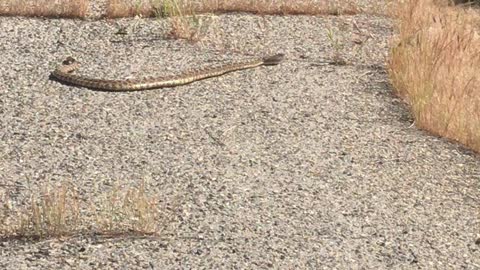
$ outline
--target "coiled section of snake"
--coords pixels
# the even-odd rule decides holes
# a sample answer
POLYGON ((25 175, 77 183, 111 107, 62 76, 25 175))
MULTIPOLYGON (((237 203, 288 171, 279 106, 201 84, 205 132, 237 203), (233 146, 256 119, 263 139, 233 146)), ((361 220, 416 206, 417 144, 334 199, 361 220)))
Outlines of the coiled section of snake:
POLYGON ((180 86, 204 79, 219 76, 230 72, 258 67, 264 65, 277 65, 284 59, 284 54, 278 54, 268 57, 223 65, 218 67, 209 67, 188 72, 183 74, 163 77, 148 77, 143 79, 123 80, 107 80, 90 78, 72 73, 81 66, 75 59, 69 57, 51 73, 53 77, 60 81, 74 85, 98 90, 111 91, 131 91, 180 86))

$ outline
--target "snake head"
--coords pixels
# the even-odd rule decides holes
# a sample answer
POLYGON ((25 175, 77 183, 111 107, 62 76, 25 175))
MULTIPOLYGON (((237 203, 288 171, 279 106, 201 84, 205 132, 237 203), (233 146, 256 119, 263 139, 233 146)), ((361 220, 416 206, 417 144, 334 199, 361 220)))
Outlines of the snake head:
POLYGON ((76 61, 73 57, 67 57, 62 63, 62 64, 58 66, 57 65, 56 72, 61 73, 71 73, 76 69, 79 67, 80 63, 76 61))
POLYGON ((77 62, 74 58, 69 56, 70 57, 68 57, 61 63, 64 65, 72 65, 76 63, 77 62))

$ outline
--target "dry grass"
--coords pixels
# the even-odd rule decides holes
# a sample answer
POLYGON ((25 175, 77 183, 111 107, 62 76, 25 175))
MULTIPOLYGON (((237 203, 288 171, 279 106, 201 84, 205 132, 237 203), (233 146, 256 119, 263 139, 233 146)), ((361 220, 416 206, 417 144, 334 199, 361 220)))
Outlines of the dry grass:
POLYGON ((56 0, 9 0, 5 1, 0 1, 0 15, 7 16, 29 16, 52 17, 82 18, 86 16, 88 8, 89 2, 88 0, 64 0, 60 1, 56 0))
POLYGON ((177 39, 184 39, 192 41, 196 41, 199 39, 200 31, 202 27, 202 21, 196 15, 191 1, 185 0, 137 0, 133 1, 117 0, 110 0, 107 6, 107 17, 111 18, 128 17, 134 16, 149 17, 156 16, 154 17, 170 18, 170 31, 168 35, 170 38, 177 39))
POLYGON ((323 1, 321 2, 309 0, 297 1, 281 0, 264 0, 256 1, 252 0, 248 1, 235 0, 224 0, 220 1, 204 1, 198 8, 199 12, 209 12, 214 13, 218 12, 222 13, 229 12, 245 12, 257 14, 276 15, 350 15, 359 13, 360 11, 352 1, 323 1))
MULTIPOLYGON (((356 14, 360 12, 353 0, 338 1, 330 0, 319 1, 311 0, 301 0, 297 1, 281 0, 168 0, 109 0, 106 12, 106 16, 110 18, 129 17, 138 15, 148 17, 166 15, 162 12, 169 9, 174 5, 182 6, 183 15, 207 13, 243 12, 259 14, 282 15, 286 14, 297 15, 328 15, 356 14), (192 9, 185 9, 188 5, 192 9)), ((0 15, 9 16, 32 16, 82 18, 86 16, 89 4, 89 0, 10 0, 0 2, 0 15)))
POLYGON ((147 195, 144 183, 137 187, 121 188, 116 186, 95 205, 86 205, 80 198, 72 184, 63 184, 59 186, 44 186, 39 194, 30 196, 24 206, 12 206, 12 201, 5 190, 0 195, 0 239, 36 239, 70 237, 94 234, 100 236, 112 236, 120 238, 132 235, 153 235, 158 236, 172 221, 173 213, 159 206, 157 198, 147 195))
POLYGON ((271 15, 283 15, 287 14, 294 15, 323 15, 328 14, 332 15, 351 14, 356 14, 361 12, 351 0, 339 1, 321 1, 321 2, 310 0, 293 1, 285 0, 209 0, 191 1, 169 0, 165 1, 155 0, 110 0, 107 9, 107 17, 111 18, 124 17, 129 17, 139 15, 147 17, 162 15, 162 10, 167 9, 173 4, 178 6, 184 10, 184 15, 207 13, 245 12, 249 13, 271 15))
POLYGON ((104 234, 108 234, 112 232, 140 232, 146 234, 156 234, 160 229, 157 223, 161 218, 158 204, 157 203, 158 199, 147 195, 145 189, 144 182, 137 188, 131 188, 121 191, 120 186, 115 186, 112 191, 103 198, 100 209, 95 217, 96 222, 96 226, 95 230, 104 234))
POLYGON ((478 14, 471 10, 463 10, 459 8, 448 7, 444 1, 423 0, 425 1, 409 0, 395 7, 395 15, 398 19, 398 39, 392 47, 388 67, 391 81, 398 94, 410 104, 417 126, 437 135, 457 141, 480 153, 480 77, 480 42, 479 32, 480 20, 478 14))
POLYGON ((192 41, 197 41, 200 39, 200 35, 203 24, 203 22, 196 14, 193 6, 191 2, 186 0, 181 1, 179 0, 164 0, 162 6, 158 6, 155 10, 156 16, 165 17, 170 17, 171 30, 168 35, 170 38, 177 39, 184 39, 192 41))
POLYGON ((137 16, 148 17, 166 17, 170 18, 171 29, 168 36, 175 39, 185 39, 191 41, 197 41, 201 38, 201 34, 207 27, 209 22, 197 14, 213 13, 243 12, 266 15, 323 15, 328 14, 332 15, 351 14, 356 14, 360 12, 356 5, 351 0, 339 2, 340 1, 325 1, 303 0, 299 1, 277 0, 200 0, 196 1, 188 0, 110 0, 107 7, 106 16, 112 18, 137 16))

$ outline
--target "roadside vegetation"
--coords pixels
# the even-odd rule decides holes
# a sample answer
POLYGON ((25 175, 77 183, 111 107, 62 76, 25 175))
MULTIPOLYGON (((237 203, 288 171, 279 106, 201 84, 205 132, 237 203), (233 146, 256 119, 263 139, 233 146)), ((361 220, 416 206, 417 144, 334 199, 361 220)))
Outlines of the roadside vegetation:
MULTIPOLYGON (((242 12, 268 15, 327 15, 356 14, 360 12, 353 0, 338 1, 332 0, 328 0, 320 2, 312 0, 300 0, 296 1, 282 0, 200 0, 196 1, 192 0, 109 0, 105 14, 106 18, 130 17, 134 16, 155 17, 185 16, 189 15, 207 13, 217 13, 242 12)), ((0 3, 0 15, 7 16, 28 16, 51 17, 82 18, 88 16, 88 12, 89 0, 11 0, 0 3)))
POLYGON ((63 183, 59 185, 45 185, 40 188, 40 192, 31 194, 22 204, 14 206, 8 189, 4 189, 0 194, 0 239, 31 239, 35 240, 49 238, 75 237, 82 235, 94 235, 98 237, 119 238, 133 236, 162 236, 162 232, 171 224, 179 205, 170 205, 169 209, 159 204, 160 199, 146 193, 144 182, 137 187, 125 187, 115 186, 95 203, 88 203, 83 200, 72 183, 63 183))
MULTIPOLYGON (((397 35, 393 41, 387 64, 388 72, 396 93, 409 104, 417 126, 432 133, 461 143, 480 153, 480 29, 480 17, 478 11, 450 6, 447 0, 406 0, 394 6, 392 15, 396 20, 397 35)), ((147 194, 144 183, 134 188, 115 186, 94 204, 85 202, 72 184, 65 183, 58 186, 45 186, 40 188, 41 192, 32 194, 22 205, 14 205, 7 188, 0 190, 0 238, 18 238, 39 239, 55 237, 72 237, 84 234, 124 237, 130 235, 152 235, 159 236, 172 220, 175 214, 158 204, 160 200, 147 194)), ((360 11, 349 1, 331 1, 321 5, 309 0, 298 1, 262 0, 205 0, 196 2, 175 0, 110 0, 105 15, 110 18, 140 16, 168 17, 171 21, 171 37, 192 40, 196 38, 201 22, 198 14, 207 13, 246 12, 260 14, 302 14, 309 15, 332 14, 355 14, 360 11)), ((49 17, 83 17, 87 16, 88 0, 57 1, 45 0, 11 0, 6 4, 0 3, 0 15, 44 16, 49 17)), ((343 48, 331 29, 326 34, 337 53, 343 48)))
POLYGON ((360 11, 351 0, 341 1, 324 1, 320 3, 312 0, 291 1, 283 0, 203 0, 199 1, 183 0, 138 0, 134 1, 128 0, 110 0, 106 13, 108 18, 129 17, 139 15, 149 17, 165 14, 164 11, 172 8, 176 9, 179 8, 186 11, 186 15, 206 13, 217 13, 240 12, 269 15, 282 15, 286 14, 293 15, 325 15, 356 14, 360 11))
POLYGON ((480 153, 480 18, 478 10, 449 6, 447 1, 422 0, 424 1, 409 0, 394 7, 394 15, 397 20, 397 36, 392 46, 388 63, 388 70, 391 81, 397 93, 409 104, 417 126, 434 134, 459 142, 480 153))
POLYGON ((61 1, 51 0, 8 0, 6 1, 0 1, 0 15, 5 16, 24 16, 47 17, 58 17, 81 18, 85 17, 87 14, 89 2, 88 0, 65 0, 61 1))

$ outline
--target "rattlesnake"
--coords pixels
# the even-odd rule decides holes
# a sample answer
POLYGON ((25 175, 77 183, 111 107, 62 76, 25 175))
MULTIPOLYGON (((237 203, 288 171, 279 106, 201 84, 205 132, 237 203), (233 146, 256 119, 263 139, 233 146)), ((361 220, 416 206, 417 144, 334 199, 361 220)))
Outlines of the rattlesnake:
POLYGON ((72 73, 79 67, 79 63, 72 57, 68 57, 50 74, 55 78, 60 81, 78 86, 101 90, 112 91, 130 91, 179 86, 211 77, 219 76, 229 72, 245 69, 253 68, 264 65, 277 65, 284 59, 284 54, 277 54, 268 57, 223 65, 218 67, 209 67, 202 69, 195 70, 178 75, 162 77, 149 77, 142 79, 112 80, 93 79, 78 75, 72 73))

